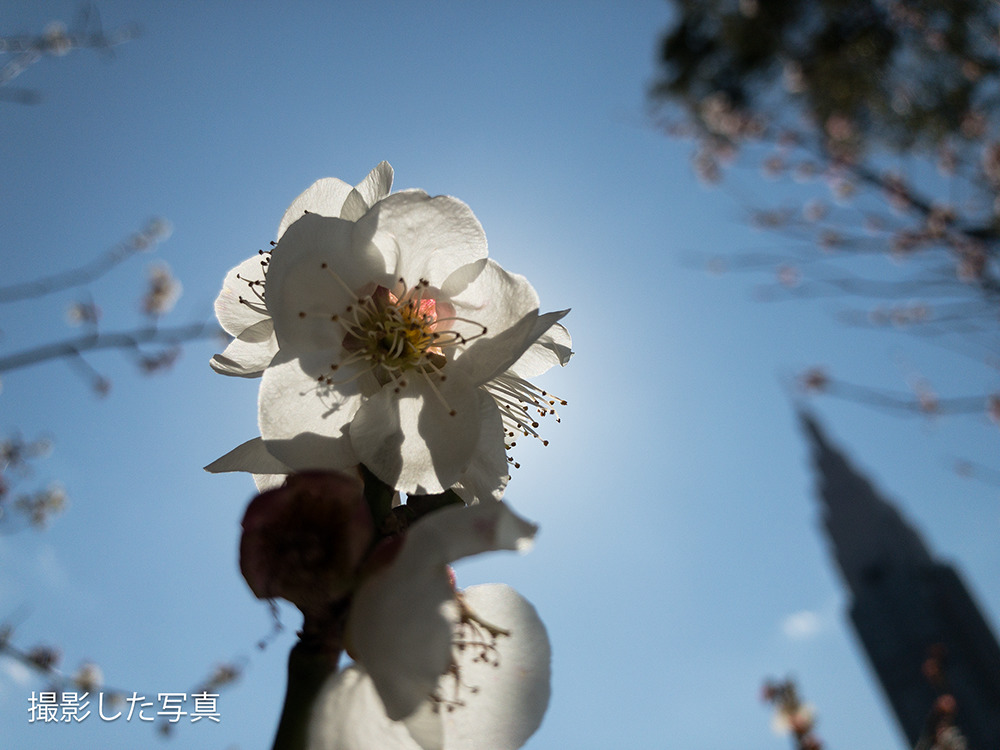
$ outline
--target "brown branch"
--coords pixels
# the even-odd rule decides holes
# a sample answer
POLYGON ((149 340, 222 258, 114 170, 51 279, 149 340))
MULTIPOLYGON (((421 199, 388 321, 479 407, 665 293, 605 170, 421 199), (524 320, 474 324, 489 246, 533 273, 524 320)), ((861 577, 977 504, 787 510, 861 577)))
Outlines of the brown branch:
POLYGON ((100 256, 77 268, 53 274, 31 281, 0 287, 0 303, 8 303, 41 297, 55 292, 83 285, 100 277, 135 253, 149 250, 170 234, 170 224, 162 219, 152 219, 139 231, 116 245, 100 256))
POLYGON ((199 322, 167 328, 149 326, 128 331, 107 333, 87 333, 71 339, 52 343, 21 351, 0 358, 0 373, 7 372, 35 365, 56 359, 77 356, 89 351, 108 349, 133 349, 143 344, 178 344, 194 340, 211 338, 223 335, 220 328, 213 322, 199 322))

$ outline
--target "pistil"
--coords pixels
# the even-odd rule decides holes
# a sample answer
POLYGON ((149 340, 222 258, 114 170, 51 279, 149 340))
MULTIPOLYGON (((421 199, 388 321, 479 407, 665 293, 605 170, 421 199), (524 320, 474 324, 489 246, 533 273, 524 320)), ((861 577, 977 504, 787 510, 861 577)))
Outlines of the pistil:
MULTIPOLYGON (((327 385, 341 385, 371 372, 382 386, 391 385, 397 394, 407 385, 406 374, 412 372, 424 380, 437 400, 454 416, 458 412, 449 405, 439 386, 448 378, 443 371, 448 361, 447 350, 466 344, 486 334, 486 327, 464 318, 449 315, 452 306, 432 296, 430 282, 423 278, 411 288, 402 277, 398 280, 393 290, 379 284, 368 296, 359 295, 325 262, 319 267, 350 295, 351 302, 340 312, 320 314, 323 318, 339 326, 344 332, 342 344, 346 356, 329 366, 332 372, 351 364, 364 361, 368 365, 343 382, 325 374, 317 379, 327 385), (451 327, 458 322, 467 323, 482 329, 470 336, 451 327)), ((315 313, 300 311, 299 318, 315 317, 315 313)))

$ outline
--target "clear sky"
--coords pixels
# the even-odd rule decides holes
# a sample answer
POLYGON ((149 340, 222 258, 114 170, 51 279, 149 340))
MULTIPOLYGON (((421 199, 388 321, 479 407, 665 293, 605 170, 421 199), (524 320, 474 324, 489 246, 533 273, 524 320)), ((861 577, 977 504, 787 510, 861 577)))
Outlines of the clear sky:
MULTIPOLYGON (((170 322, 206 319, 226 271, 272 240, 287 203, 317 178, 334 175, 354 184, 383 158, 395 167, 395 186, 455 195, 470 205, 484 226, 494 259, 533 281, 545 310, 574 308, 567 320, 577 354, 568 368, 546 375, 542 384, 569 400, 561 425, 545 425, 549 446, 521 446, 507 500, 542 527, 528 556, 496 554, 458 568, 459 584, 507 581, 533 602, 547 624, 554 649, 553 695, 547 717, 527 748, 661 748, 756 750, 786 747, 757 696, 764 677, 794 675, 820 715, 819 733, 831 749, 876 750, 902 745, 843 614, 844 596, 820 534, 807 453, 786 382, 805 366, 824 364, 846 379, 897 389, 917 369, 953 395, 995 389, 995 373, 903 335, 846 330, 833 319, 839 302, 757 303, 748 276, 712 277, 686 262, 692 257, 774 242, 747 227, 745 205, 699 185, 689 170, 690 145, 666 138, 651 125, 644 99, 669 6, 660 0, 617 2, 103 2, 98 5, 106 29, 137 22, 144 33, 105 59, 89 50, 39 61, 13 83, 43 95, 36 107, 0 101, 0 253, 3 284, 77 266, 160 214, 174 224, 170 240, 81 291, 0 308, 0 354, 67 335, 65 308, 88 293, 103 309, 106 330, 135 326, 148 263, 165 260, 185 287, 170 322)), ((72 505, 47 531, 0 536, 0 620, 17 621, 17 645, 58 644, 67 670, 94 659, 111 687, 149 693, 190 691, 219 661, 246 659, 243 678, 220 697, 221 724, 180 726, 173 748, 269 747, 283 695, 284 664, 299 617, 283 608, 284 633, 262 653, 254 646, 272 627, 267 607, 252 597, 237 568, 239 521, 253 488, 248 476, 206 474, 200 468, 256 433, 256 382, 219 377, 207 365, 218 344, 190 344, 171 373, 142 378, 119 352, 87 360, 114 384, 103 400, 63 361, 3 376, 0 434, 50 435, 56 446, 24 488, 58 478, 72 505)), ((816 412, 836 441, 895 498, 941 556, 957 562, 992 622, 1000 615, 997 488, 958 478, 947 466, 954 455, 989 464, 996 459, 997 428, 983 416, 931 421, 887 415, 848 403, 819 401, 816 412)), ((7 747, 102 749, 166 746, 148 725, 90 719, 76 726, 29 725, 28 695, 44 686, 7 660, 0 663, 0 743, 7 747)), ((0 0, 0 34, 37 33, 52 19, 71 20, 75 3, 0 0)), ((750 196, 766 198, 759 179, 745 185, 750 196)))

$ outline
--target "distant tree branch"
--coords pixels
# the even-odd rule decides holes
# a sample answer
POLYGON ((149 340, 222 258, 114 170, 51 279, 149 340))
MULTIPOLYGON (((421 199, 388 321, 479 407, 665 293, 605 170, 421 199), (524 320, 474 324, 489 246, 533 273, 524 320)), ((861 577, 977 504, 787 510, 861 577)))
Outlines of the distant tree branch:
POLYGON ((152 325, 127 331, 106 333, 85 333, 77 337, 24 350, 0 358, 0 374, 61 358, 78 356, 89 351, 109 349, 134 349, 144 344, 163 345, 175 345, 194 340, 211 338, 221 336, 223 331, 213 322, 193 323, 171 327, 161 328, 152 325))
POLYGON ((0 287, 0 303, 8 303, 37 298, 59 291, 83 285, 97 279, 134 254, 151 249, 156 244, 167 238, 171 232, 169 223, 163 219, 157 218, 151 220, 139 231, 96 258, 77 268, 52 274, 27 282, 0 287))

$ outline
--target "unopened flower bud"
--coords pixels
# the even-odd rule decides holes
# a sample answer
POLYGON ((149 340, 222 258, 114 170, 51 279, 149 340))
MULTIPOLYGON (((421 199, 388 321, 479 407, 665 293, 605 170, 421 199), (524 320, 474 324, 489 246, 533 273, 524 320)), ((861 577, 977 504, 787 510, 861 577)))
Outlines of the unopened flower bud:
POLYGON ((336 472, 313 471, 290 475, 285 485, 257 496, 249 505, 243 520, 243 533, 240 549, 240 569, 257 598, 284 598, 306 613, 322 613, 333 603, 349 594, 356 582, 358 568, 371 545, 375 533, 374 524, 363 494, 364 486, 359 476, 336 472))

